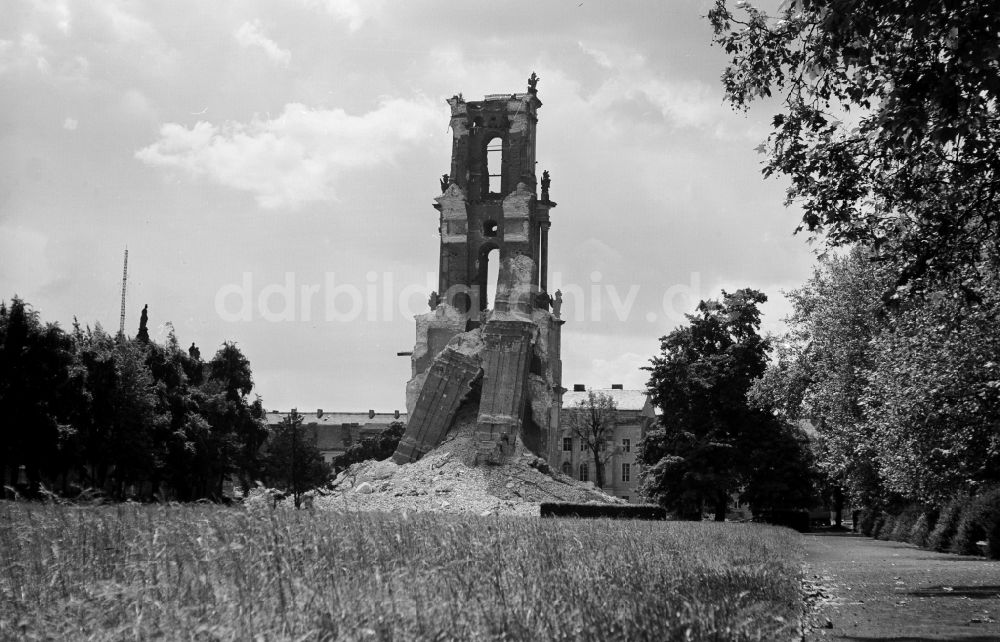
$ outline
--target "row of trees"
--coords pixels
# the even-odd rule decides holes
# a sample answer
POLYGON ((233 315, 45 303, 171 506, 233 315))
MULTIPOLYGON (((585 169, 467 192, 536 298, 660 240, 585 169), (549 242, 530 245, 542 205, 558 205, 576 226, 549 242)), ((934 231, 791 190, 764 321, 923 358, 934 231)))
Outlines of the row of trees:
POLYGON ((92 488, 117 499, 165 497, 187 500, 202 498, 222 499, 227 480, 235 480, 247 490, 255 481, 284 478, 288 464, 280 448, 270 452, 263 448, 268 435, 260 397, 250 398, 253 387, 250 363, 234 343, 225 342, 210 360, 203 361, 197 348, 182 349, 171 329, 163 345, 149 339, 144 312, 137 338, 113 337, 99 327, 85 328, 76 322, 68 333, 53 323, 43 323, 37 312, 16 296, 9 304, 0 304, 0 475, 4 486, 33 494, 43 486, 70 496, 92 488))
POLYGON ((967 0, 932 0, 918 4, 901 0, 789 0, 772 16, 744 1, 717 0, 708 15, 716 40, 730 58, 722 78, 728 102, 742 110, 761 97, 781 104, 762 152, 766 155, 764 174, 789 178, 788 202, 802 208, 802 229, 827 248, 811 280, 791 294, 794 309, 788 334, 776 339, 770 366, 761 358, 766 349, 738 324, 720 335, 733 319, 754 322, 745 299, 702 304, 690 325, 662 339, 663 354, 653 361, 650 389, 665 412, 661 428, 650 435, 644 447, 648 488, 664 500, 683 507, 684 495, 704 501, 715 491, 719 508, 735 487, 748 488, 753 473, 741 472, 727 453, 752 454, 754 426, 765 417, 786 422, 806 420, 816 428, 816 461, 830 496, 878 510, 907 502, 919 503, 932 517, 948 497, 975 494, 1000 483, 1000 127, 1000 63, 996 43, 1000 15, 991 4, 967 0))
POLYGON ((1000 483, 1000 300, 996 275, 983 277, 984 288, 977 303, 964 300, 958 287, 943 287, 907 297, 891 310, 885 310, 881 295, 894 280, 893 267, 871 261, 870 253, 858 247, 844 256, 825 258, 806 285, 790 294, 794 308, 788 334, 782 338, 776 359, 750 392, 755 401, 775 408, 787 419, 807 418, 818 429, 818 464, 831 484, 843 489, 858 505, 880 509, 905 501, 938 507, 954 496, 1000 483))
POLYGON ((788 294, 793 306, 786 335, 765 339, 758 335, 760 292, 744 289, 715 301, 702 301, 688 323, 661 339, 661 353, 651 360, 649 390, 662 415, 642 443, 643 490, 683 516, 697 517, 705 510, 722 519, 732 498, 737 497, 756 513, 809 506, 814 500, 812 490, 840 515, 845 502, 875 510, 891 510, 910 503, 938 509, 952 499, 1000 485, 1000 276, 978 276, 985 287, 975 302, 964 299, 960 287, 963 269, 948 277, 960 282, 912 293, 887 309, 882 294, 896 281, 895 266, 878 260, 859 246, 843 255, 824 257, 807 284, 788 294), (812 427, 811 440, 798 426, 812 427))

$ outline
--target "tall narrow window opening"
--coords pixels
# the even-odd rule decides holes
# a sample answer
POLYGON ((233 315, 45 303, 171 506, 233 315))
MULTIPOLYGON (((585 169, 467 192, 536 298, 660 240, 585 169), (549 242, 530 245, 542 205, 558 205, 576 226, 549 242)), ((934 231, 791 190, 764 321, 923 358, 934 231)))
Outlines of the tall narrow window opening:
POLYGON ((502 165, 503 145, 503 139, 499 137, 489 140, 486 147, 485 162, 485 172, 487 176, 487 192, 490 194, 501 194, 501 188, 502 165))
POLYGON ((495 301, 497 284, 499 275, 500 261, 500 253, 498 249, 492 249, 486 256, 487 265, 485 287, 483 291, 485 298, 486 306, 491 309, 495 309, 495 301))

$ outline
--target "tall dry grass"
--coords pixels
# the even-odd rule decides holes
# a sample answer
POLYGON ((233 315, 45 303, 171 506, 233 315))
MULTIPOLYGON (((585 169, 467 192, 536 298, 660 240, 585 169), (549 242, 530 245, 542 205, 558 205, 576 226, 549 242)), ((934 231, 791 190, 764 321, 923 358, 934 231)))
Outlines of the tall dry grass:
POLYGON ((784 529, 745 524, 582 521, 419 514, 414 515, 246 510, 208 506, 122 506, 86 508, 5 503, 0 506, 0 639, 389 640, 776 640, 792 638, 799 615, 799 536, 784 529))

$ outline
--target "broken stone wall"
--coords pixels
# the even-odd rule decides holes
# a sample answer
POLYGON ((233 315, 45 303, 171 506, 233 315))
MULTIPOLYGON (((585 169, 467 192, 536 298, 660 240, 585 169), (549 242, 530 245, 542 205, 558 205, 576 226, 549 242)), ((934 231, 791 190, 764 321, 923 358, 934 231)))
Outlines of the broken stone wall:
POLYGON ((461 333, 466 317, 451 306, 441 303, 435 311, 417 317, 417 339, 412 360, 413 377, 407 386, 408 427, 394 458, 397 463, 415 461, 438 445, 452 427, 456 413, 466 397, 478 407, 477 439, 483 459, 498 463, 511 453, 518 440, 544 459, 551 459, 558 435, 561 365, 558 353, 561 322, 548 311, 532 306, 539 293, 533 283, 535 264, 528 256, 519 255, 503 260, 497 286, 496 309, 484 316, 482 327, 461 333))

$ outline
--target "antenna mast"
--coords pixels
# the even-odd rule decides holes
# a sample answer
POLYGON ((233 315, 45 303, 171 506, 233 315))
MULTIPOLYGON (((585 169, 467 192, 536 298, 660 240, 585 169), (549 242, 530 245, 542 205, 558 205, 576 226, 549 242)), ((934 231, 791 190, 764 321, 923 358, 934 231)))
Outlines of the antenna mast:
POLYGON ((120 318, 119 336, 124 337, 126 302, 127 277, 128 250, 126 246, 124 253, 124 259, 122 283, 120 318))

